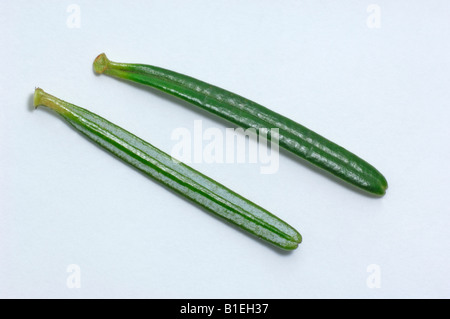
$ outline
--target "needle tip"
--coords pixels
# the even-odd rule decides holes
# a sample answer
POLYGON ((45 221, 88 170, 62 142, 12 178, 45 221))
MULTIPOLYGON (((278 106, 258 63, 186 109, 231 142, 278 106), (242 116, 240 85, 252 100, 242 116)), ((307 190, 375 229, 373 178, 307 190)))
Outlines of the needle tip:
POLYGON ((107 68, 110 61, 109 60, 106 56, 105 53, 101 53, 101 54, 97 56, 93 63, 94 71, 99 74, 102 74, 107 68))
POLYGON ((41 106, 41 101, 42 97, 45 93, 41 88, 35 88, 33 103, 35 110, 40 104, 41 106))

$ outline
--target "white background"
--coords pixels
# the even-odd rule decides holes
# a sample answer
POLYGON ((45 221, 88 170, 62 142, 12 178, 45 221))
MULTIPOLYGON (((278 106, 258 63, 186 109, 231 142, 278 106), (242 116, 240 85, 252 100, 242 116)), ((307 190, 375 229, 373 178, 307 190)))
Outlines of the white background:
POLYGON ((0 1, 1 26, 0 165, 0 297, 119 298, 450 298, 449 122, 450 118, 450 1, 375 1, 381 10, 379 28, 370 28, 370 1, 221 1, 15 1, 0 1), (175 99, 92 72, 92 60, 103 51, 114 61, 153 64, 193 76, 247 97, 297 121, 354 152, 378 168, 389 181, 388 193, 381 199, 362 194, 311 168, 282 151, 277 174, 261 175, 257 164, 191 164, 196 168, 287 221, 302 233, 304 241, 296 251, 283 253, 230 227, 145 177, 92 144, 51 113, 42 109, 33 112, 30 102, 36 85, 56 96, 97 113, 170 153, 175 143, 170 134, 178 127, 192 128, 195 120, 202 120, 203 128, 232 126, 175 99), (66 283, 69 264, 79 265, 81 288, 70 289, 66 283), (80 7, 80 28, 71 28, 69 7, 72 3, 80 7), (380 288, 369 288, 371 264, 380 269, 380 288))

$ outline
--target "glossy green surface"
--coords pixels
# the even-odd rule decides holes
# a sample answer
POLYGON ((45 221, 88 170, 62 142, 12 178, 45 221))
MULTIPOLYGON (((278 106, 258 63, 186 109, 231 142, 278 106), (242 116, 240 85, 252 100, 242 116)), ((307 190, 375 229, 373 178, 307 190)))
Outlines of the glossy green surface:
POLYGON ((383 175, 371 165, 354 154, 296 122, 248 99, 223 89, 188 76, 150 65, 118 63, 108 60, 105 54, 100 54, 94 62, 94 68, 97 73, 104 73, 111 76, 150 86, 189 102, 201 108, 227 120, 245 129, 252 127, 257 129, 264 128, 279 128, 279 145, 302 158, 347 182, 370 193, 377 195, 384 195, 388 185, 383 175))
POLYGON ((286 250, 296 249, 302 239, 299 233, 289 225, 274 215, 190 167, 175 160, 167 154, 141 139, 101 117, 75 105, 66 102, 46 93, 41 89, 36 89, 33 103, 36 107, 40 105, 46 106, 57 112, 75 128, 97 144, 167 187, 196 203, 214 214, 264 240, 286 250))

